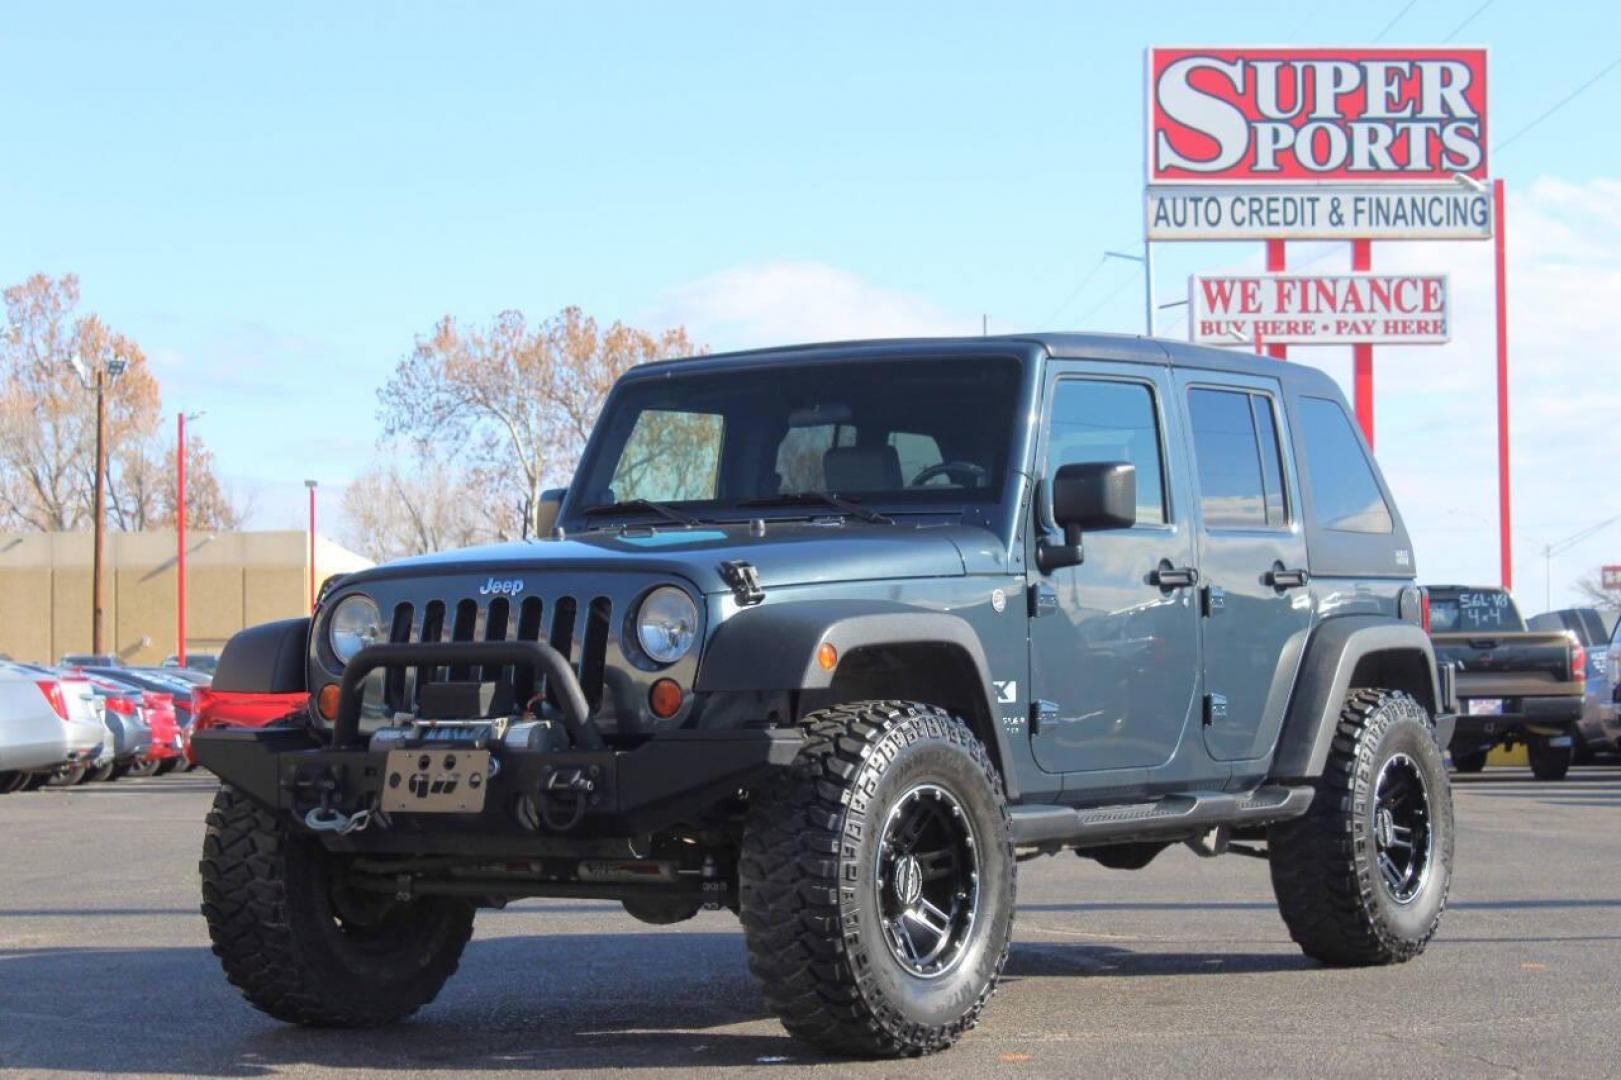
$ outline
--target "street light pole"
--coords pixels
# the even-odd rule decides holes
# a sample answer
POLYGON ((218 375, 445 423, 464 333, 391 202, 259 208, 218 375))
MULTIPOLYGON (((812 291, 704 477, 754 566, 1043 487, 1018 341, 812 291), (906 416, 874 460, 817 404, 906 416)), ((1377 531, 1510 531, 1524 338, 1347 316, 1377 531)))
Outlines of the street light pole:
POLYGON ((308 577, 309 610, 313 613, 316 599, 316 496, 317 480, 309 479, 304 482, 309 494, 308 557, 309 564, 308 577))
POLYGON ((1155 312, 1152 255, 1150 244, 1145 237, 1142 255, 1111 251, 1104 252, 1104 259, 1111 258, 1140 263, 1145 275, 1145 331, 1148 336, 1153 336, 1155 329, 1155 312))

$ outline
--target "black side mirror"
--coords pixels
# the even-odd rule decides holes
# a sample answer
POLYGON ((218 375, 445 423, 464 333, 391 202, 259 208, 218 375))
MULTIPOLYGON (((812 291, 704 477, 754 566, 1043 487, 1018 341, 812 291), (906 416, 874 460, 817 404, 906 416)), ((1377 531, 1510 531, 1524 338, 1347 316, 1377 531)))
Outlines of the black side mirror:
POLYGON ((536 521, 535 538, 542 538, 551 534, 555 528, 562 502, 567 493, 566 487, 542 490, 536 521))
POLYGON ((1136 522, 1135 466, 1125 462, 1070 463, 1059 468, 1048 485, 1050 501, 1050 520, 1064 531, 1063 543, 1055 544, 1043 539, 1037 543, 1037 566, 1045 573, 1067 566, 1080 564, 1084 559, 1082 536, 1084 532, 1131 528, 1136 522))

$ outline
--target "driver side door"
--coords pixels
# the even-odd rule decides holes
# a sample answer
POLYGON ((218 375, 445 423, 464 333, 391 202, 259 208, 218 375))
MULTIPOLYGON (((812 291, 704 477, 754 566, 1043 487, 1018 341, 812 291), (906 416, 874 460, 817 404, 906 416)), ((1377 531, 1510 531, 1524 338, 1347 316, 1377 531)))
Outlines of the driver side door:
POLYGON ((1032 751, 1042 769, 1054 773, 1088 773, 1157 767, 1174 755, 1193 707, 1197 688, 1199 632, 1195 584, 1161 586, 1159 572, 1192 570, 1194 537, 1172 492, 1185 490, 1184 466, 1167 437, 1167 403, 1172 401, 1169 371, 1149 365, 1055 362, 1046 388, 1041 442, 1037 456, 1046 491, 1060 465, 1083 462, 1129 462, 1136 470, 1137 518, 1132 528, 1084 533, 1082 563, 1042 574, 1033 547, 1043 537, 1057 542, 1058 534, 1041 506, 1036 507, 1027 562, 1031 570, 1030 672, 1033 694, 1032 751))

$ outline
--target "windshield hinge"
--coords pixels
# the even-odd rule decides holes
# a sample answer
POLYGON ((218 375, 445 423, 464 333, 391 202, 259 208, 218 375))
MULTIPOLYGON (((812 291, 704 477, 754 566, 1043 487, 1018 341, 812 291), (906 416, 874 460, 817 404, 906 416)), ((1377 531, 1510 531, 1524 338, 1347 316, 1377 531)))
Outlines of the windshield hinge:
POLYGON ((720 563, 719 570, 724 582, 731 588, 739 605, 745 607, 756 605, 763 601, 766 594, 760 584, 756 567, 750 562, 743 560, 730 560, 720 563))

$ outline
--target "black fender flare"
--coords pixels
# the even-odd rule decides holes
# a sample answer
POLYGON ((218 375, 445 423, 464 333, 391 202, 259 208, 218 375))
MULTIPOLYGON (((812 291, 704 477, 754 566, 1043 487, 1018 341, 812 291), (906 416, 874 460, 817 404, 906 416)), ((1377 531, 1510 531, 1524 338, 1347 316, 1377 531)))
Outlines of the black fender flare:
POLYGON ((717 627, 702 655, 693 690, 699 693, 821 690, 831 686, 836 670, 824 670, 817 661, 822 644, 832 644, 841 658, 866 647, 893 645, 938 645, 958 650, 972 666, 980 700, 984 730, 1010 798, 1015 797, 1019 785, 1013 773, 1014 757, 993 705, 996 700, 983 647, 971 625, 959 615, 890 601, 807 600, 763 604, 740 611, 717 627))
POLYGON ((1274 778, 1297 780, 1320 777, 1325 767, 1342 708, 1360 662, 1380 654, 1402 654, 1422 662, 1427 675, 1416 696, 1439 724, 1451 724, 1441 715, 1445 702, 1438 679, 1433 647, 1428 634, 1416 624, 1384 616, 1348 615, 1329 619, 1316 628, 1308 641, 1270 770, 1274 778))
POLYGON ((259 624, 236 633, 225 643, 211 684, 214 690, 249 693, 298 693, 308 690, 306 664, 311 618, 303 617, 259 624))

